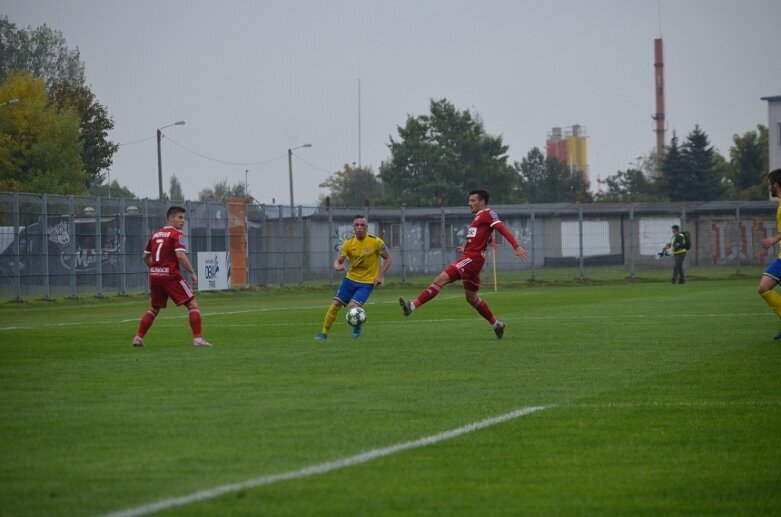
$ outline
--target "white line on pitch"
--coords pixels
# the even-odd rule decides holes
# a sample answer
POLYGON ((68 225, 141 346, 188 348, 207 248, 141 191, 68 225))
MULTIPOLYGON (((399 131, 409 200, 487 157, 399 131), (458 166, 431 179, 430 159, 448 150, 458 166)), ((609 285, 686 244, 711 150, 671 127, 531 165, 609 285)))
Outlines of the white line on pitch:
POLYGON ((340 469, 369 462, 376 459, 408 450, 431 445, 482 429, 486 428, 542 410, 553 406, 536 406, 517 409, 508 413, 476 422, 454 429, 419 439, 365 452, 352 456, 302 468, 298 470, 269 475, 237 483, 227 484, 194 492, 184 496, 167 499, 107 514, 107 517, 130 517, 146 515, 215 498, 226 494, 284 481, 300 479, 329 472, 340 469))
MULTIPOLYGON (((55 327, 64 327, 86 325, 133 323, 137 323, 140 318, 141 312, 138 317, 109 321, 85 321, 50 323, 38 323, 0 327, 0 331, 27 330, 55 327)), ((543 316, 525 315, 518 317, 503 318, 503 321, 522 321, 526 322, 545 321, 554 321, 611 320, 616 317, 609 315, 573 315, 559 316, 543 316)), ((624 320, 662 319, 699 317, 704 318, 724 318, 724 313, 670 313, 650 315, 642 314, 625 315, 620 318, 624 320)), ((211 317, 240 314, 292 310, 323 309, 326 305, 317 306, 265 308, 218 312, 202 312, 203 317, 211 317)), ((422 320, 414 318, 396 321, 389 320, 385 323, 397 323, 401 321, 422 323, 456 321, 463 321, 463 318, 445 319, 439 318, 422 320)), ((767 318, 767 314, 761 311, 746 313, 731 313, 731 317, 767 318)), ((161 315, 157 317, 156 322, 167 320, 173 321, 186 318, 187 314, 183 312, 179 314, 161 315)), ((269 325, 267 322, 262 325, 269 325)))

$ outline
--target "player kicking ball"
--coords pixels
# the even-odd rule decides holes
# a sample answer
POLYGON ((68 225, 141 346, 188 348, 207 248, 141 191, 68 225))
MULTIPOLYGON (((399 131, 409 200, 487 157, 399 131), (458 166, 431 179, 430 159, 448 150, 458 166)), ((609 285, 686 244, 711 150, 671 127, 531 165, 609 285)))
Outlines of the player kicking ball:
POLYGON ((463 256, 451 264, 436 277, 431 285, 420 293, 414 300, 408 301, 403 298, 398 299, 405 317, 438 295, 444 286, 457 280, 462 280, 466 301, 485 319, 491 324, 498 339, 503 337, 506 325, 495 317, 487 303, 478 296, 480 284, 480 274, 485 262, 486 248, 491 243, 494 230, 502 234, 514 249, 514 255, 522 259, 528 258, 528 252, 521 247, 513 235, 502 223, 495 212, 487 207, 489 199, 489 191, 482 189, 470 190, 468 205, 475 216, 468 230, 465 246, 456 248, 463 256))
MULTIPOLYGON (((353 229, 355 234, 352 238, 345 240, 334 262, 333 266, 336 271, 344 271, 346 259, 350 264, 346 276, 342 281, 334 298, 325 315, 322 330, 313 338, 319 341, 326 340, 338 313, 342 306, 349 304, 350 308, 363 306, 366 302, 375 287, 383 282, 384 275, 392 264, 392 258, 383 240, 368 233, 368 223, 366 218, 361 214, 354 216, 353 229), (380 256, 383 260, 382 267, 378 266, 380 256)), ((352 330, 352 338, 360 337, 362 325, 358 324, 352 330)))

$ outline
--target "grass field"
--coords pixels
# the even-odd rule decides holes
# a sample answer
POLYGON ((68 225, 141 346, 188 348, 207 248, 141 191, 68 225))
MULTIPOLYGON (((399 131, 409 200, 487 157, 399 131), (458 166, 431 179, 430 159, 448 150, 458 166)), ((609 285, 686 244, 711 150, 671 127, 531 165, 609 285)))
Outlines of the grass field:
POLYGON ((129 345, 147 301, 143 295, 99 300, 5 303, 0 308, 0 509, 2 515, 100 515, 127 510, 128 516, 159 509, 166 515, 326 515, 775 514, 781 513, 781 344, 771 339, 781 324, 755 292, 756 278, 691 282, 679 287, 660 282, 567 286, 519 286, 484 295, 508 328, 504 339, 498 342, 489 326, 464 302, 460 286, 452 286, 410 318, 402 318, 396 298, 416 295, 422 285, 377 289, 366 309, 370 318, 360 339, 352 340, 341 315, 326 343, 314 341, 333 290, 308 288, 200 295, 206 336, 215 346, 209 349, 192 348, 184 309, 172 307, 161 313, 141 350, 129 345))

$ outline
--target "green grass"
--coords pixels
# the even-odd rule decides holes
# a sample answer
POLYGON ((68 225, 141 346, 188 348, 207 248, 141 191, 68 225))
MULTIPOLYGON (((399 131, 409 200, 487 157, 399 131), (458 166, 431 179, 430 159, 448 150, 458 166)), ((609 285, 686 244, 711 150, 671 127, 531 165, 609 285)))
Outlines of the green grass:
POLYGON ((352 340, 341 314, 327 342, 314 342, 333 289, 275 289, 200 295, 206 337, 216 345, 209 349, 192 348, 184 309, 171 307, 161 313, 141 350, 129 345, 147 301, 144 296, 0 305, 0 515, 96 515, 138 506, 219 486, 286 472, 433 435, 525 407, 543 405, 547 409, 462 436, 327 473, 243 490, 165 511, 168 515, 286 515, 751 514, 775 514, 781 507, 781 347, 772 337, 780 323, 755 292, 756 278, 700 281, 676 287, 663 282, 537 287, 520 284, 483 296, 508 326, 505 338, 498 342, 489 326, 465 302, 457 284, 407 319, 402 317, 395 299, 418 294, 420 286, 379 288, 366 308, 370 318, 360 339, 352 340))

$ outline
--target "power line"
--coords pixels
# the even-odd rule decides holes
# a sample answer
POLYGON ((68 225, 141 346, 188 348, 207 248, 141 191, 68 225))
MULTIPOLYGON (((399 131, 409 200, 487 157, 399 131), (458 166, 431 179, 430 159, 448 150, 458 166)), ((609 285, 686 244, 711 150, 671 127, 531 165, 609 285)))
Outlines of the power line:
POLYGON ((126 146, 141 143, 155 138, 155 136, 152 136, 138 140, 125 143, 120 143, 117 145, 122 146, 126 146))
POLYGON ((293 154, 297 159, 314 168, 330 175, 335 173, 333 171, 329 171, 323 168, 313 164, 304 159, 297 155, 297 154, 293 153, 293 154))
POLYGON ((285 158, 286 154, 267 160, 255 162, 235 162, 223 160, 211 157, 198 152, 187 147, 166 136, 167 140, 171 142, 182 149, 206 160, 227 165, 248 166, 261 165, 271 163, 285 158))

